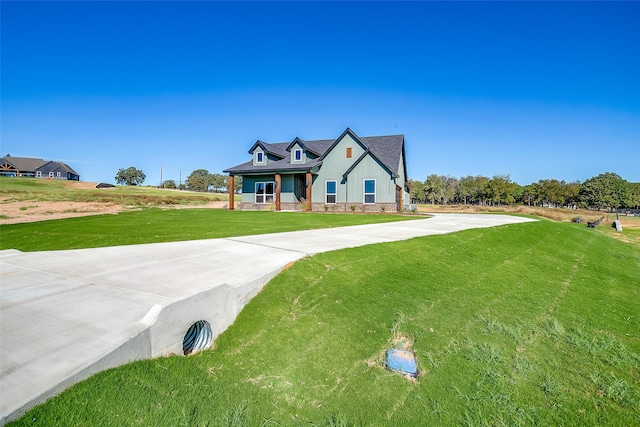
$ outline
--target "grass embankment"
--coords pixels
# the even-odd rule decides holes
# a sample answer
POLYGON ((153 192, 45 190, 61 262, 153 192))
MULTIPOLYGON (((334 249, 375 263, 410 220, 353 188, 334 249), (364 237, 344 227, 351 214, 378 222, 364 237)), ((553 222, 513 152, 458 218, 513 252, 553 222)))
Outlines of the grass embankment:
POLYGON ((388 215, 356 215, 255 211, 232 211, 216 209, 204 209, 164 210, 156 208, 146 208, 142 210, 124 212, 117 215, 101 215, 28 223, 0 225, 0 249, 17 249, 23 251, 33 251, 87 248, 148 243, 204 239, 335 227, 396 221, 418 218, 414 216, 388 215))
POLYGON ((544 207, 535 207, 518 205, 514 206, 487 206, 465 205, 431 205, 421 204, 418 210, 424 213, 501 213, 533 216, 563 222, 572 222, 574 218, 581 217, 581 222, 584 226, 589 222, 593 222, 600 218, 604 217, 603 223, 596 229, 618 239, 630 243, 640 244, 640 216, 627 216, 621 213, 618 217, 623 227, 623 232, 617 232, 612 227, 613 223, 616 219, 616 213, 583 209, 548 208, 544 207))
POLYGON ((640 247, 615 240, 585 226, 544 221, 456 233, 325 253, 300 261, 276 277, 247 305, 234 324, 216 340, 215 349, 187 357, 171 357, 138 362, 97 374, 27 413, 15 425, 389 425, 599 425, 640 425, 640 247), (394 344, 408 346, 415 351, 421 373, 415 383, 383 369, 383 351, 394 344))
POLYGON ((5 198, 4 203, 25 201, 36 202, 61 202, 65 201, 78 202, 90 202, 111 203, 126 206, 147 206, 168 205, 201 204, 214 201, 228 200, 228 194, 201 193, 189 191, 183 191, 137 186, 119 186, 99 189, 95 188, 95 183, 31 178, 20 178, 0 177, 0 197, 5 198))

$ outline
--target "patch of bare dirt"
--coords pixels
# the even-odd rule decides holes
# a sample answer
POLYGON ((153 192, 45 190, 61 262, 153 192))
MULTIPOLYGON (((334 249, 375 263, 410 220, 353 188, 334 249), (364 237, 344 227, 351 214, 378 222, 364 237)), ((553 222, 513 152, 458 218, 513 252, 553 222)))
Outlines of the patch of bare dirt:
POLYGON ((37 201, 39 202, 27 201, 13 202, 5 203, 4 200, 0 200, 0 224, 10 224, 41 221, 46 220, 76 217, 101 214, 116 214, 121 211, 126 210, 126 207, 110 203, 90 202, 73 202, 69 201, 61 202, 37 201))
MULTIPOLYGON (((113 203, 89 202, 81 202, 63 201, 59 202, 41 201, 36 202, 32 201, 6 202, 6 198, 0 198, 0 224, 13 224, 67 218, 104 214, 115 214, 136 208, 131 206, 125 206, 113 203)), ((215 201, 205 204, 161 206, 164 209, 209 208, 226 208, 229 204, 225 201, 215 201)))
POLYGON ((66 188, 81 189, 95 189, 98 183, 94 182, 74 181, 68 181, 70 180, 64 181, 64 183, 66 188))

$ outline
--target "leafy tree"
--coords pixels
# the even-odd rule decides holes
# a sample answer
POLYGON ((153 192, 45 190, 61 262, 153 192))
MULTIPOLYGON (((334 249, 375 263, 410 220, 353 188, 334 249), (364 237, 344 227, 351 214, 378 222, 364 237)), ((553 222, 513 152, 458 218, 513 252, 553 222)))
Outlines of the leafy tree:
POLYGON ((573 207, 575 208, 578 203, 579 199, 579 194, 581 186, 580 182, 573 182, 565 185, 564 191, 565 203, 566 206, 573 207))
POLYGON ((162 183, 162 187, 164 188, 171 189, 175 189, 177 188, 176 184, 174 180, 166 180, 162 183))
POLYGON ((210 174, 211 180, 211 185, 215 191, 219 192, 223 192, 228 191, 227 184, 227 176, 215 173, 214 174, 210 174))
POLYGON ((239 193, 242 189, 242 176, 235 176, 234 179, 234 191, 235 193, 239 193))
POLYGON ((481 175, 477 175, 474 179, 473 183, 472 192, 472 199, 475 204, 485 205, 487 200, 489 196, 489 185, 490 179, 487 177, 481 175))
POLYGON ((207 170, 203 169, 197 169, 192 172, 186 179, 186 185, 189 190, 195 191, 206 192, 212 184, 212 176, 207 170))
POLYGON ((489 197, 492 202, 498 205, 503 204, 512 204, 516 201, 512 194, 517 184, 512 182, 509 175, 496 175, 490 179, 487 188, 489 197))
POLYGON ((475 177, 469 175, 459 179, 458 184, 456 188, 456 197, 466 205, 468 201, 472 198, 474 186, 475 177))
POLYGON ((523 187, 522 202, 527 204, 529 206, 533 205, 537 205, 539 196, 538 197, 539 191, 539 184, 533 183, 523 187))
POLYGON ((608 208, 614 209, 620 207, 630 206, 633 202, 631 188, 628 182, 615 173, 607 172, 586 180, 581 186, 579 194, 579 198, 581 205, 588 207, 597 209, 608 208))
POLYGON ((425 196, 426 200, 433 204, 441 202, 444 194, 445 188, 445 183, 441 176, 434 174, 427 176, 427 177, 424 183, 425 192, 425 196))
POLYGON ((120 168, 115 178, 117 184, 132 186, 136 186, 142 184, 146 178, 146 176, 142 171, 132 166, 126 169, 120 168))
POLYGON ((447 204, 453 201, 455 197, 458 184, 458 180, 450 175, 445 176, 441 176, 444 185, 443 187, 442 200, 441 198, 443 204, 447 204))
POLYGON ((513 198, 515 203, 521 203, 523 199, 524 191, 524 187, 514 182, 514 186, 512 191, 511 194, 513 198))
POLYGON ((564 181, 559 181, 555 179, 547 179, 538 181, 538 195, 543 204, 552 207, 563 206, 565 202, 564 186, 566 185, 564 181))
POLYGON ((640 207, 640 183, 630 183, 631 198, 630 202, 629 207, 639 209, 640 207))
POLYGON ((423 182, 409 179, 409 183, 411 188, 410 198, 418 203, 425 202, 426 198, 425 193, 425 187, 423 182))

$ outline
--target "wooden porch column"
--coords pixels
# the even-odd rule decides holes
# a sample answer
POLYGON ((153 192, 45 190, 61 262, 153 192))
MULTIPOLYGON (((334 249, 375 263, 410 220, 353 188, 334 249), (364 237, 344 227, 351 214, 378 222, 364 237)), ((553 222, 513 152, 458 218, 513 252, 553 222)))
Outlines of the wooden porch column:
POLYGON ((229 210, 234 210, 234 176, 230 174, 228 183, 229 189, 229 210))
POLYGON ((312 176, 310 172, 306 172, 306 198, 307 204, 306 211, 312 211, 312 176))
POLYGON ((275 184, 276 188, 275 201, 275 211, 280 211, 281 209, 281 178, 280 174, 275 173, 275 184))

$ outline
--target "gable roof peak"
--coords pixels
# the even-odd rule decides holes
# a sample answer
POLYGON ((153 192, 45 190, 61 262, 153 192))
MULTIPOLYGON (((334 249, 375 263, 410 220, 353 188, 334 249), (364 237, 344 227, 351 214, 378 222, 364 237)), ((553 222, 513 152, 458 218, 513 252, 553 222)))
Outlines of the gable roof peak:
POLYGON ((299 144, 305 151, 307 148, 305 144, 305 141, 300 138, 296 136, 292 142, 286 147, 285 151, 290 152, 294 145, 299 144))
POLYGON ((252 156, 256 148, 259 147, 266 153, 272 155, 281 159, 285 157, 285 155, 282 151, 282 148, 277 145, 279 144, 270 144, 258 139, 253 145, 249 151, 252 156))
POLYGON ((369 148, 355 132, 348 126, 339 137, 335 139, 331 146, 326 150, 320 158, 322 161, 333 149, 347 134, 351 136, 364 150, 368 150, 369 148))

